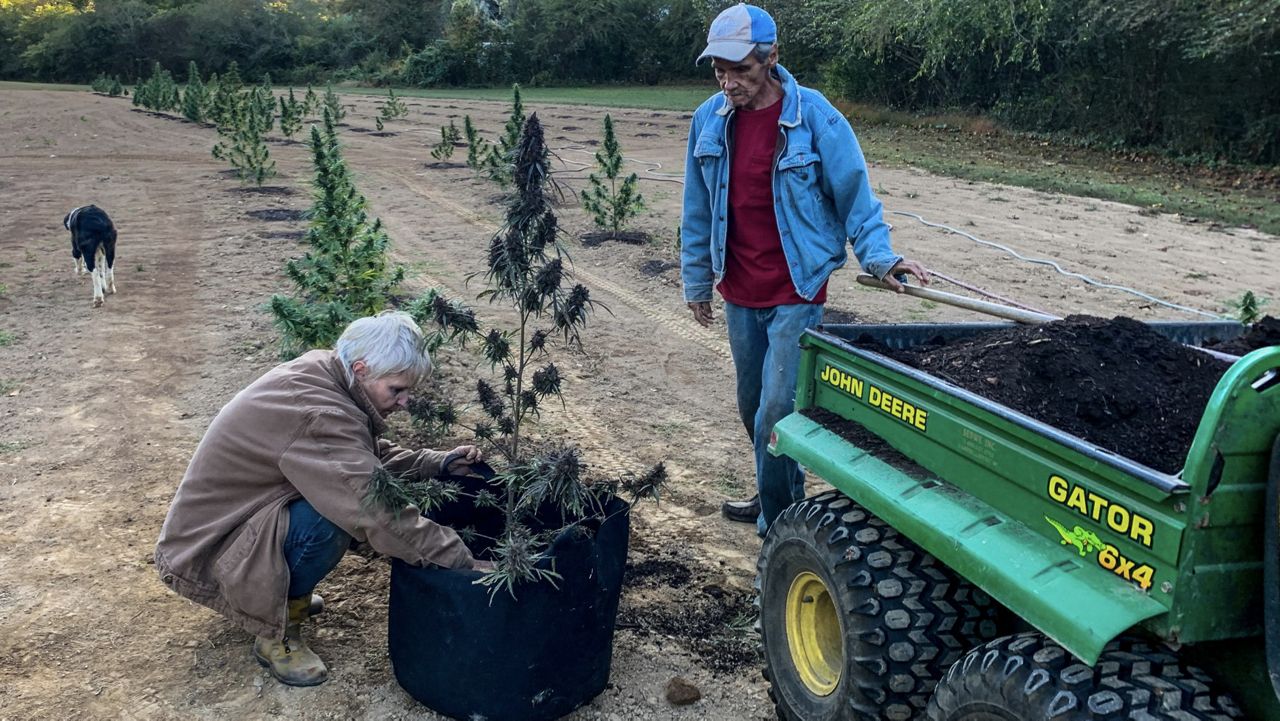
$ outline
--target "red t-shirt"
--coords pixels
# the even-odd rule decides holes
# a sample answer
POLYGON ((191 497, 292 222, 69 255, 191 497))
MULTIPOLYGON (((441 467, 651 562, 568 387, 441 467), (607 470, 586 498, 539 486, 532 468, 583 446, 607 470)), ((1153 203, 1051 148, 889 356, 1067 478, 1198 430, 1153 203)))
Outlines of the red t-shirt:
POLYGON ((812 301, 805 301, 795 290, 777 226, 772 188, 772 176, 782 103, 780 99, 769 107, 756 110, 735 110, 733 118, 733 140, 728 193, 729 217, 724 277, 717 287, 725 300, 743 307, 764 308, 787 304, 824 303, 826 298, 825 283, 812 301))

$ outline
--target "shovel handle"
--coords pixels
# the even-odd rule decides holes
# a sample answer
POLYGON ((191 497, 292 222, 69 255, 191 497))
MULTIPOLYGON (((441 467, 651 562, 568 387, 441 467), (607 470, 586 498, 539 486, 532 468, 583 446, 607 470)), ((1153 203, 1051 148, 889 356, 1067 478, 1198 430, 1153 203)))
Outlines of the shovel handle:
MULTIPOLYGON (((905 294, 923 299, 946 304, 1026 324, 1039 324, 1062 319, 1055 316, 1017 308, 914 285, 904 285, 905 294)), ((893 289, 886 283, 866 273, 857 275, 856 281, 861 285, 888 290, 893 289)))

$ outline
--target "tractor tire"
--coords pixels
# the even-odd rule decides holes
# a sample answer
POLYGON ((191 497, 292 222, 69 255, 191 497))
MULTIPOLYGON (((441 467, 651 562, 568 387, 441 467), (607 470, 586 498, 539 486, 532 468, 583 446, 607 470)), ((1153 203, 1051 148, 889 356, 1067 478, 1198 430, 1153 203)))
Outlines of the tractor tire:
POLYGON ((1036 632, 1006 636, 974 649, 952 667, 937 687, 928 709, 929 721, 1087 721, 1121 719, 1142 719, 1152 721, 1222 721, 1244 717, 1230 697, 1213 689, 1209 677, 1198 669, 1183 665, 1172 651, 1134 638, 1119 638, 1108 645, 1094 667, 1087 666, 1057 644, 1036 632))
POLYGON ((760 625, 765 661, 764 673, 778 716, 787 721, 888 719, 899 721, 922 717, 935 685, 950 666, 968 650, 997 635, 997 606, 987 595, 966 582, 885 523, 841 493, 833 491, 794 503, 778 517, 765 539, 758 563, 760 625))

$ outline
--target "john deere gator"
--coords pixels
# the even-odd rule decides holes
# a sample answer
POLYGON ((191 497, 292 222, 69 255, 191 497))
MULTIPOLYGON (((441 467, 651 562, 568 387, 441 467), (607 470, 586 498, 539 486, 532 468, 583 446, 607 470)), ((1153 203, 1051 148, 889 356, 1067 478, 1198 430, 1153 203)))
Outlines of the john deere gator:
MULTIPOLYGON (((1078 719, 1280 719, 1275 682, 1280 671, 1280 589, 1277 494, 1280 483, 1280 346, 1257 350, 1232 363, 1212 394, 1180 473, 1156 471, 851 341, 858 338, 901 349, 935 338, 956 339, 1010 325, 985 323, 958 325, 826 326, 805 333, 795 412, 776 425, 770 450, 794 459, 835 488, 788 507, 770 530, 759 557, 761 625, 771 695, 783 719, 1073 720, 1078 719), (822 418, 859 423, 876 443, 853 443, 822 418)), ((1191 344, 1240 334, 1238 323, 1150 323, 1171 339, 1191 344)))

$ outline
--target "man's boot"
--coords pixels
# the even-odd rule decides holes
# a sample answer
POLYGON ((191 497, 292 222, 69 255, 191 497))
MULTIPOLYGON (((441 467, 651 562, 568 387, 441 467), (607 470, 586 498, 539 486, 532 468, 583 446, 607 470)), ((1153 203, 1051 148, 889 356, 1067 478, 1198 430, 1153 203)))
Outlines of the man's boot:
POLYGON ((733 500, 727 500, 722 503, 721 510, 725 518, 732 521, 755 524, 760 513, 759 495, 743 501, 733 500))
POLYGON ((258 636, 253 647, 254 656, 260 664, 268 669, 273 677, 285 684, 293 686, 313 686, 323 683, 327 678, 327 669, 321 659, 302 640, 301 625, 309 616, 308 611, 313 599, 309 596, 288 600, 288 620, 284 639, 279 640, 258 636))

